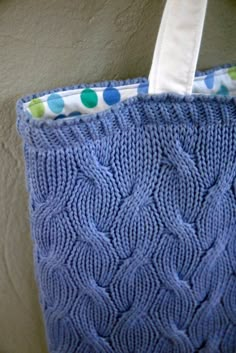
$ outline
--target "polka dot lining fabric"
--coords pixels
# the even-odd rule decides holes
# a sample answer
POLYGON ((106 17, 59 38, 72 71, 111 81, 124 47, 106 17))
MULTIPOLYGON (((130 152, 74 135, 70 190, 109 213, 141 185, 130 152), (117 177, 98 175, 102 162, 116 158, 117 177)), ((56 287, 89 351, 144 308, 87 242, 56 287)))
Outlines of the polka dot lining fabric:
MULTIPOLYGON (((104 87, 86 88, 62 91, 48 95, 45 95, 39 98, 35 98, 24 104, 24 108, 30 115, 33 119, 55 119, 53 120, 76 117, 85 114, 90 114, 105 110, 114 105, 126 99, 133 97, 137 95, 148 94, 148 83, 142 83, 138 84, 135 84, 112 87, 104 87)), ((218 69, 214 71, 210 71, 206 74, 201 74, 195 77, 193 89, 193 94, 236 96, 236 65, 228 68, 218 69)))

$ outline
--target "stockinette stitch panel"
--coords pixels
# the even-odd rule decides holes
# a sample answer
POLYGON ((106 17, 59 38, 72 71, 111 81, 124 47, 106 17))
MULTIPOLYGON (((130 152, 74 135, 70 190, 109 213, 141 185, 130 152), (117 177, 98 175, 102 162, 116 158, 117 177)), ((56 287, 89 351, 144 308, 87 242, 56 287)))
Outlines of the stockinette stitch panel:
POLYGON ((34 122, 24 115, 21 101, 18 105, 18 130, 24 140, 27 186, 29 197, 31 228, 34 247, 35 271, 40 293, 40 301, 44 315, 49 349, 53 353, 215 353, 236 353, 236 216, 235 187, 236 165, 236 107, 234 99, 210 97, 180 97, 172 95, 132 98, 105 112, 80 119, 60 122, 34 122))

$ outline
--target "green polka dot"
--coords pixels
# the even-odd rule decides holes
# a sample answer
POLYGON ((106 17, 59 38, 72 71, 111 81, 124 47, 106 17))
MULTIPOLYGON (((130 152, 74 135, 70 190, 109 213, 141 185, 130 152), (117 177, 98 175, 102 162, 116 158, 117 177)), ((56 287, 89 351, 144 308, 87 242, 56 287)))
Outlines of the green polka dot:
POLYGON ((38 99, 32 99, 29 105, 29 108, 31 113, 33 117, 40 118, 44 115, 45 110, 44 105, 41 99, 37 98, 38 99))
POLYGON ((228 73, 232 80, 236 80, 236 67, 232 67, 228 69, 228 73))
POLYGON ((89 108, 93 108, 97 105, 98 101, 98 99, 97 95, 95 91, 91 89, 84 89, 81 94, 81 100, 84 105, 85 106, 89 108))

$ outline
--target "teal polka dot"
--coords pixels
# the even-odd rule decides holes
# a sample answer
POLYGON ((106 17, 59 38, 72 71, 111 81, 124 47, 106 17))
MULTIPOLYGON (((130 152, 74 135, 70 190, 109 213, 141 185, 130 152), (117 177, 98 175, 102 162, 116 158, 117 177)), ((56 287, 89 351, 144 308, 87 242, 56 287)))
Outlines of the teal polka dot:
POLYGON ((217 92, 217 94, 226 96, 229 95, 229 91, 227 87, 223 85, 222 84, 220 88, 217 92))
POLYGON ((96 92, 94 90, 87 88, 88 89, 84 89, 81 94, 81 100, 84 106, 86 106, 88 108, 92 108, 96 107, 98 102, 98 98, 96 92))
POLYGON ((52 94, 47 98, 48 105, 50 109, 53 113, 57 114, 61 113, 64 108, 64 102, 62 97, 58 94, 52 94))
POLYGON ((106 104, 110 105, 110 106, 119 102, 121 97, 120 94, 120 93, 117 88, 111 87, 107 87, 103 92, 103 97, 106 104))
POLYGON ((39 118, 43 117, 45 110, 44 105, 41 99, 37 98, 33 99, 32 99, 29 105, 29 109, 33 117, 39 118))

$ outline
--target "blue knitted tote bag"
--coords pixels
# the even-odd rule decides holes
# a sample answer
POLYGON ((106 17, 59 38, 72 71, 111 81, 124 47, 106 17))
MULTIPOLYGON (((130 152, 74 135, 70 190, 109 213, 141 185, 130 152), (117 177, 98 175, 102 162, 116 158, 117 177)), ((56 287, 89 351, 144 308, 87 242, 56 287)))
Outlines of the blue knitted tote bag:
POLYGON ((34 246, 35 275, 39 288, 39 298, 44 317, 49 352, 57 353, 236 353, 236 98, 236 67, 230 66, 195 74, 207 0, 169 0, 166 5, 157 41, 149 79, 142 78, 60 88, 21 98, 17 104, 17 128, 23 140, 32 237, 34 246))

